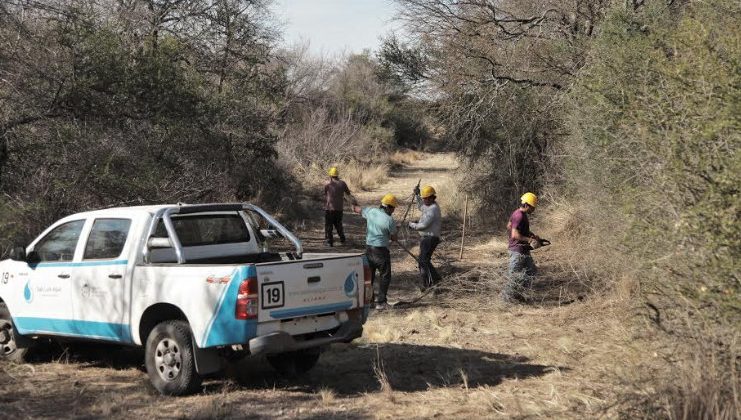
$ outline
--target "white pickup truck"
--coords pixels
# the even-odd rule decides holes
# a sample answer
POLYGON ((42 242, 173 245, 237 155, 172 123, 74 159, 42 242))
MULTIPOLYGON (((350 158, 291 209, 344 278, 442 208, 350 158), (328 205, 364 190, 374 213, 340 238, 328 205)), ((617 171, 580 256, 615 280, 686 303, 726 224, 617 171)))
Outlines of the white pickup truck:
POLYGON ((35 338, 60 337, 104 341, 145 347, 145 363, 151 383, 163 394, 180 395, 196 391, 203 375, 219 371, 231 356, 264 354, 276 370, 301 374, 316 365, 322 347, 334 342, 348 342, 361 336, 372 294, 370 273, 364 254, 303 254, 301 242, 287 229, 259 207, 249 204, 202 204, 113 208, 71 215, 53 224, 25 248, 14 248, 9 259, 0 262, 0 359, 21 360, 29 347, 42 341, 35 338), (269 237, 283 237, 294 245, 295 251, 272 253, 268 246, 269 237))

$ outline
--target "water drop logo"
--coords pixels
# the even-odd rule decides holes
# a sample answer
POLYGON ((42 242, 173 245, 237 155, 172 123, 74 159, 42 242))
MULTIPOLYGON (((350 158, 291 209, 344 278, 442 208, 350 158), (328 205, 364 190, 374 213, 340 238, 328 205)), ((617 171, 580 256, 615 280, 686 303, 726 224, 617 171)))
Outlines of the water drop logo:
POLYGON ((347 277, 344 283, 344 291, 347 297, 353 297, 357 295, 358 291, 356 285, 357 287, 358 272, 351 272, 347 277))
POLYGON ((32 291, 30 287, 30 281, 28 281, 25 286, 24 289, 24 298, 27 303, 31 303, 33 299, 32 291))

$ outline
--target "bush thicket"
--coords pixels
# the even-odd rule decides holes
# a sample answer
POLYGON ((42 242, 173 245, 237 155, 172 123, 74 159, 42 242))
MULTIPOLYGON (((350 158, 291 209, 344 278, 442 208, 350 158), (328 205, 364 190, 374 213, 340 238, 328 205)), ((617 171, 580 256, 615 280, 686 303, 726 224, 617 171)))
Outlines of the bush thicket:
POLYGON ((638 306, 645 307, 665 342, 678 347, 666 364, 673 377, 655 376, 650 392, 643 390, 630 408, 645 416, 677 418, 737 418, 739 411, 739 326, 741 322, 741 225, 739 218, 741 174, 741 29, 741 6, 734 0, 648 2, 590 0, 577 2, 412 0, 398 0, 413 41, 407 46, 392 36, 381 51, 386 68, 395 72, 398 80, 411 80, 433 89, 446 141, 456 149, 473 173, 465 180, 487 217, 510 208, 521 193, 529 189, 545 196, 544 204, 564 204, 572 215, 566 229, 579 246, 585 271, 597 271, 602 282, 630 278, 639 284, 638 306))
POLYGON ((0 69, 4 77, 0 86, 0 180, 3 192, 0 203, 3 243, 25 242, 58 217, 84 209, 148 203, 258 199, 269 203, 277 201, 275 185, 288 182, 275 168, 273 126, 286 83, 280 67, 273 64, 271 46, 275 37, 261 3, 248 1, 205 2, 200 1, 164 2, 93 0, 74 2, 60 0, 43 2, 8 1, 0 3, 0 69))
POLYGON ((667 381, 655 398, 664 414, 673 418, 735 418, 739 412, 739 326, 741 322, 741 230, 739 189, 741 185, 741 32, 741 6, 735 1, 720 0, 692 3, 683 7, 652 4, 637 11, 616 8, 602 26, 587 64, 569 95, 571 105, 568 120, 572 133, 565 145, 565 189, 580 206, 586 237, 619 239, 623 246, 610 248, 586 247, 584 252, 596 256, 612 268, 616 261, 633 261, 633 267, 625 267, 639 280, 652 317, 658 326, 683 342, 682 359, 672 355, 672 364, 685 380, 677 382, 667 381))

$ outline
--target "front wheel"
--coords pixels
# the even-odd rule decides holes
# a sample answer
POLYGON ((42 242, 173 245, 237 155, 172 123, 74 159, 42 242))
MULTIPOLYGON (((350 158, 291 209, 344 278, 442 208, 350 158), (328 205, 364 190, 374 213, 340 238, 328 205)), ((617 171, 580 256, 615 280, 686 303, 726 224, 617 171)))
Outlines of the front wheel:
POLYGON ((24 362, 28 349, 27 347, 19 343, 19 340, 15 333, 15 332, 10 314, 5 303, 0 303, 0 359, 20 363, 24 362))
POLYGON ((317 363, 321 353, 319 348, 306 349, 290 352, 268 355, 267 359, 270 365, 277 371, 282 374, 292 376, 302 375, 312 369, 317 363))
POLYGON ((160 323, 151 331, 146 342, 145 363, 150 381, 159 392, 164 395, 183 395, 195 392, 203 380, 198 374, 195 367, 195 362, 190 329, 186 321, 173 320, 160 323))

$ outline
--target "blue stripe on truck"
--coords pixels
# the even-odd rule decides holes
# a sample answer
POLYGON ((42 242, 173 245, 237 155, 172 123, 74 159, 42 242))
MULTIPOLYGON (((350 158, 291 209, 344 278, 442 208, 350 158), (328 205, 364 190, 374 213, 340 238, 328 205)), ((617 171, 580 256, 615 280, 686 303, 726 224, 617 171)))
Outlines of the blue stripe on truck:
POLYGON ((299 316, 315 315, 317 314, 328 313, 350 309, 354 305, 352 301, 351 301, 334 304, 320 305, 293 309, 275 310, 270 312, 270 316, 275 319, 288 318, 299 316))
POLYGON ((115 341, 129 343, 133 343, 130 331, 129 325, 112 323, 89 321, 47 318, 25 317, 15 317, 13 320, 20 334, 24 335, 35 334, 59 334, 69 336, 82 337, 115 341))
POLYGON ((241 282, 251 276, 256 276, 256 269, 254 265, 238 267, 231 275, 230 283, 225 287, 215 309, 211 320, 208 325, 201 341, 200 347, 204 348, 223 345, 236 344, 245 344, 257 335, 257 320, 242 320, 236 319, 235 315, 237 296, 241 282))

